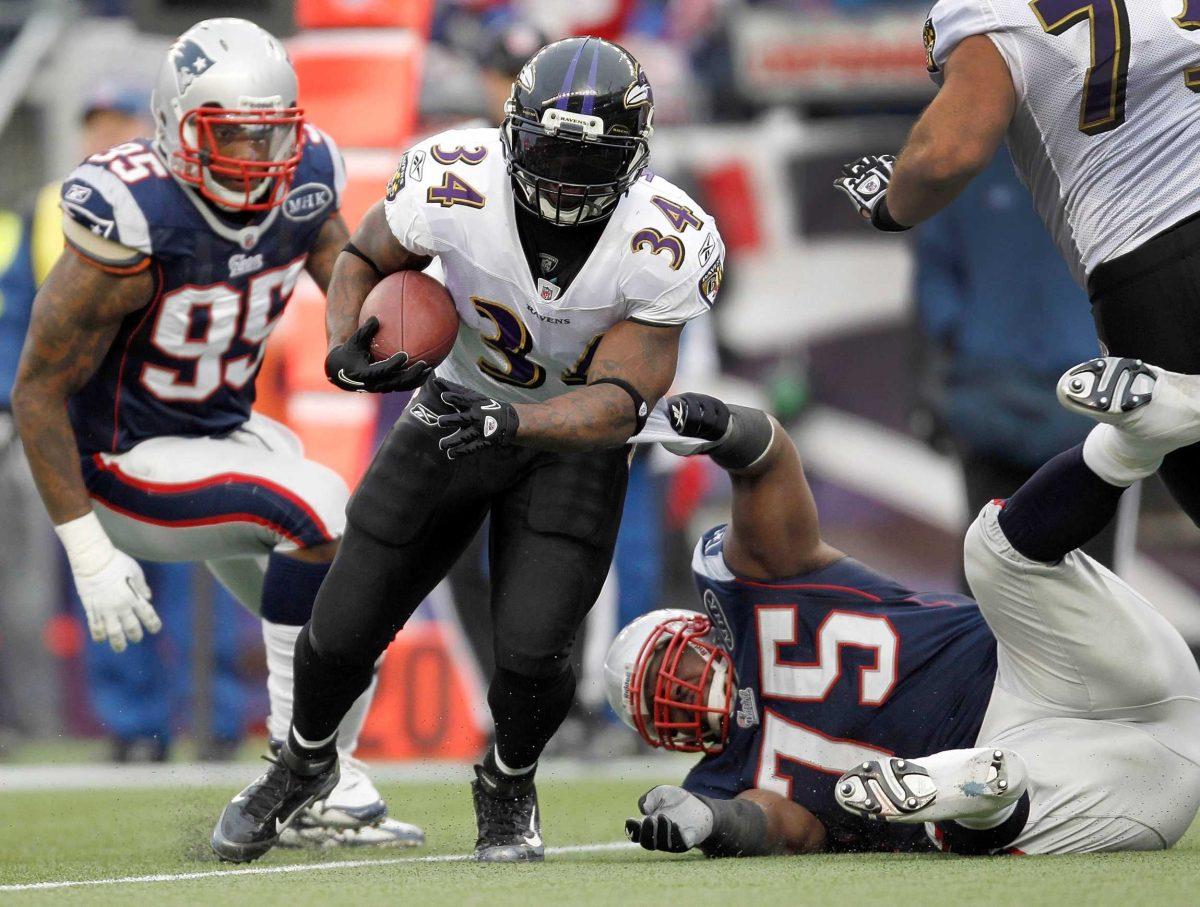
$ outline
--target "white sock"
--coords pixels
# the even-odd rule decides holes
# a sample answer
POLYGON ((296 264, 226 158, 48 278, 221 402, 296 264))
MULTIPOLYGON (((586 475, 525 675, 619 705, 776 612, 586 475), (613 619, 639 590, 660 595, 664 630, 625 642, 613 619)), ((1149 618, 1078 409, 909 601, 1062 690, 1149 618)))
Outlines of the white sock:
POLYGON ((1083 448, 1083 458, 1086 465, 1105 482, 1120 487, 1126 487, 1157 472, 1165 453, 1158 448, 1145 444, 1113 424, 1102 423, 1096 425, 1087 436, 1083 448))
POLYGON ((985 830, 997 827, 1009 819, 1017 808, 1019 800, 989 815, 970 818, 958 818, 953 820, 958 824, 969 829, 978 830, 985 830))
POLYGON ((352 755, 356 749, 363 728, 377 687, 379 662, 368 687, 354 702, 341 721, 338 730, 338 751, 345 755, 352 755))
POLYGON ((293 666, 296 641, 303 627, 272 623, 263 619, 263 636, 266 654, 268 677, 267 683, 270 709, 267 721, 269 737, 281 741, 286 740, 292 719, 294 670, 293 666))
POLYGON ((526 775, 533 771, 536 767, 536 763, 526 767, 520 768, 512 768, 506 765, 500 757, 498 747, 494 747, 493 755, 497 768, 505 775, 518 777, 526 775))

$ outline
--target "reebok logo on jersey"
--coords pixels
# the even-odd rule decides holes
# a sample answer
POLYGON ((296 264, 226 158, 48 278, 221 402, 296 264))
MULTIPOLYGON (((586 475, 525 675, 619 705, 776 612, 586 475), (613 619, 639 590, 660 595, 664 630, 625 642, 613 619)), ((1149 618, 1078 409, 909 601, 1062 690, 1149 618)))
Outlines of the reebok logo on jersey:
POLYGON ((715 247, 715 242, 711 233, 708 233, 699 251, 699 258, 702 266, 707 264, 713 254, 715 247))
POLYGON ((80 184, 76 184, 69 187, 64 195, 66 201, 82 204, 86 202, 91 196, 93 191, 90 187, 80 184))
POLYGON ((423 166, 425 159, 425 151, 416 151, 412 153, 411 164, 409 168, 409 175, 414 180, 420 182, 423 178, 423 166))
POLYGON ((428 426, 434 427, 438 426, 438 416, 431 411, 422 404, 418 403, 413 405, 409 412, 419 421, 428 426))

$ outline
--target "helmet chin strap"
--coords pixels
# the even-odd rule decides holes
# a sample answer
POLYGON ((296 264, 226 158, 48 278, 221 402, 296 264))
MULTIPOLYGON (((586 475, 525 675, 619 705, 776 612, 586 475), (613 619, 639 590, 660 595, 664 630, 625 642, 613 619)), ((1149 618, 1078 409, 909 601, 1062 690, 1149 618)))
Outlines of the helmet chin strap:
POLYGON ((729 669, 723 660, 715 662, 706 704, 710 710, 705 717, 709 730, 715 734, 721 734, 721 714, 727 714, 730 704, 726 696, 726 679, 729 669))
POLYGON ((233 212, 238 210, 242 204, 258 202, 274 183, 274 179, 262 179, 260 184, 248 193, 234 191, 220 184, 216 179, 212 177, 207 167, 201 167, 202 177, 206 190, 216 198, 209 198, 214 204, 224 210, 233 212))

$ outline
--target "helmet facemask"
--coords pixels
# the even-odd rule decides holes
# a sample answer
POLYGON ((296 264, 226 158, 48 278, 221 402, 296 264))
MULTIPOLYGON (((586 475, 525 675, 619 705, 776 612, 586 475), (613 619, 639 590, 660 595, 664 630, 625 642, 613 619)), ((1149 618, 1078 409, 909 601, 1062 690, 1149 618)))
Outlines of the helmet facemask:
POLYGON ((203 197, 226 210, 251 212, 268 210, 280 204, 289 190, 301 159, 304 139, 302 110, 295 106, 284 107, 278 101, 267 106, 244 98, 242 106, 235 108, 206 105, 188 111, 180 118, 178 150, 173 153, 173 170, 182 180, 195 186, 203 197))
POLYGON ((619 199, 641 175, 649 160, 648 134, 640 136, 605 133, 601 117, 551 109, 545 110, 541 122, 516 112, 514 103, 510 101, 501 134, 517 201, 528 210, 557 225, 572 226, 598 221, 609 215, 619 199))
POLYGON ((688 617, 674 617, 660 622, 643 643, 633 666, 628 692, 628 703, 635 727, 642 738, 652 746, 673 751, 715 753, 722 751, 728 738, 735 675, 729 654, 705 638, 712 628, 709 619, 699 614, 688 617))

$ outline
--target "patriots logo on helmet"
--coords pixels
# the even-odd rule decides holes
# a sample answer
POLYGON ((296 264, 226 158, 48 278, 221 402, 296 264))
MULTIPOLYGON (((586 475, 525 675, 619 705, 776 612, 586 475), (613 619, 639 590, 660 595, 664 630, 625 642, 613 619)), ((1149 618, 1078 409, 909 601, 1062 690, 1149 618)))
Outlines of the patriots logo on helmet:
POLYGON ((169 54, 174 66, 177 86, 180 93, 185 93, 194 80, 213 66, 214 62, 197 43, 189 39, 178 42, 170 48, 169 54))

